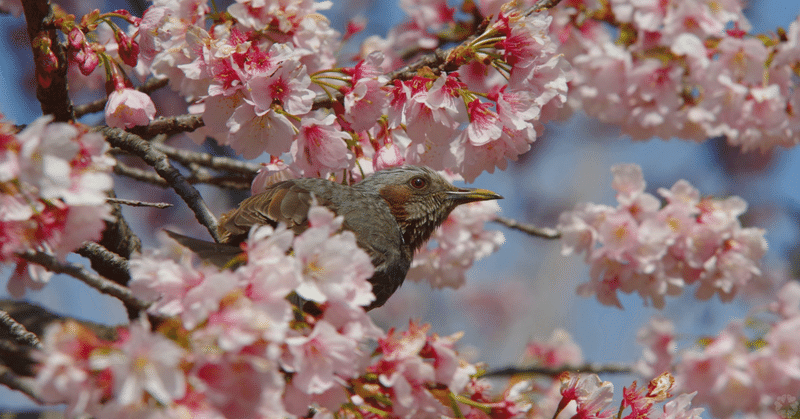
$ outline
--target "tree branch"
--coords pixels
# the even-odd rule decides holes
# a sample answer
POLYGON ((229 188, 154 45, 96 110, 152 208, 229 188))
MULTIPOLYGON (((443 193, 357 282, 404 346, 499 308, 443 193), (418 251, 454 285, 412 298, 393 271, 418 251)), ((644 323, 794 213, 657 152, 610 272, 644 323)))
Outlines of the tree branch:
POLYGON ((172 159, 182 164, 187 165, 193 163, 216 170, 224 170, 254 177, 262 165, 231 158, 215 156, 209 153, 198 152, 172 147, 164 144, 154 143, 151 145, 156 149, 162 152, 172 159))
MULTIPOLYGON (((194 172, 191 176, 185 178, 191 184, 207 184, 229 189, 244 190, 250 189, 252 180, 236 176, 218 176, 202 175, 194 172)), ((118 161, 114 168, 115 174, 155 185, 164 188, 169 187, 168 183, 156 173, 128 166, 118 161)))
POLYGON ((53 10, 48 0, 25 0, 22 4, 27 24, 27 30, 31 44, 36 65, 37 95, 43 114, 50 114, 54 116, 55 121, 66 122, 74 120, 73 106, 68 95, 67 75, 68 65, 64 50, 52 25, 53 15, 53 10), (34 45, 34 40, 40 40, 49 39, 49 49, 55 57, 57 67, 51 71, 45 71, 42 66, 48 57, 43 57, 34 45), (49 80, 46 86, 42 83, 42 79, 49 80))
POLYGON ((0 384, 4 385, 10 388, 21 392, 31 398, 35 402, 42 405, 47 403, 39 397, 36 393, 32 385, 30 379, 27 380, 15 374, 8 368, 0 366, 0 384))
POLYGON ((171 136, 179 133, 196 131, 195 130, 204 126, 202 116, 190 114, 168 117, 161 117, 153 121, 146 126, 136 127, 131 128, 127 131, 137 135, 143 138, 151 138, 161 134, 171 136))
POLYGON ((112 146, 120 148, 141 158, 149 165, 153 167, 156 171, 177 193, 194 213, 197 220, 206 228, 217 243, 220 239, 217 230, 217 221, 199 193, 184 177, 180 172, 171 165, 167 156, 150 145, 147 141, 136 135, 117 128, 101 127, 94 130, 103 134, 112 146))
POLYGON ((87 242, 75 252, 93 261, 93 268, 96 263, 102 265, 107 272, 113 272, 117 274, 108 277, 116 283, 126 287, 130 279, 129 272, 129 264, 128 260, 110 251, 100 244, 92 242, 87 242), (120 276, 124 276, 124 280, 120 280, 120 276))
POLYGON ((5 326, 8 333, 16 342, 25 345, 35 348, 41 348, 41 343, 36 335, 30 332, 21 324, 17 322, 5 311, 0 311, 0 325, 5 326))
POLYGON ((558 230, 550 228, 543 228, 537 227, 531 224, 524 224, 512 219, 499 216, 492 220, 509 228, 523 232, 532 236, 548 239, 559 239, 562 235, 558 230))
MULTIPOLYGON (((78 118, 86 114, 103 111, 108 97, 104 97, 93 102, 76 106, 75 106, 74 111, 75 117, 78 118)), ((162 79, 150 78, 143 84, 136 89, 144 93, 149 93, 166 86, 168 83, 168 79, 162 79)))
POLYGON ((136 207, 151 207, 155 208, 162 209, 173 207, 173 204, 160 202, 147 202, 143 201, 126 199, 118 198, 107 198, 107 201, 129 206, 136 207))
POLYGON ((103 293, 107 294, 119 299, 128 306, 135 307, 140 311, 146 309, 149 304, 139 300, 133 296, 131 290, 108 279, 102 277, 87 270, 80 265, 66 262, 60 262, 55 256, 42 252, 28 250, 28 251, 16 254, 21 258, 29 262, 35 263, 55 273, 63 273, 71 276, 81 281, 103 293))
POLYGON ((506 367, 486 372, 482 377, 499 377, 519 375, 541 375, 555 377, 565 372, 605 374, 628 374, 633 372, 632 368, 626 365, 620 364, 609 364, 603 365, 587 363, 576 367, 571 367, 567 366, 560 368, 530 367, 506 367))
POLYGON ((118 175, 127 177, 139 181, 152 184, 164 188, 169 187, 169 184, 155 172, 140 169, 128 166, 118 160, 114 167, 114 173, 118 175))
POLYGON ((532 7, 532 11, 537 12, 554 8, 562 1, 560 0, 540 0, 532 7))

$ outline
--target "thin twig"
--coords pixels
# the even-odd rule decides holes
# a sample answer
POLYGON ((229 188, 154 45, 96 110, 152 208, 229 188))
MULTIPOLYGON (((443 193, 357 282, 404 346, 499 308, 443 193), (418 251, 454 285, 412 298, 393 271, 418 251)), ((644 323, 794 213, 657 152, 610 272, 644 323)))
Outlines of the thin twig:
POLYGON ((551 9, 557 6, 561 1, 562 0, 539 0, 532 8, 533 11, 538 12, 551 9))
MULTIPOLYGON (((95 101, 74 107, 74 112, 76 119, 86 114, 103 111, 107 101, 107 97, 104 97, 95 101)), ((161 79, 151 78, 136 89, 142 92, 148 93, 168 85, 168 79, 161 79)))
POLYGON ((169 203, 151 202, 146 202, 142 201, 125 199, 117 198, 107 198, 106 200, 109 202, 113 202, 125 205, 139 207, 152 207, 161 209, 168 208, 174 205, 169 203))
MULTIPOLYGON (((201 176, 199 175, 186 177, 186 181, 192 184, 205 184, 217 186, 228 189, 245 190, 250 189, 251 183, 249 179, 236 176, 201 176)), ((165 188, 169 187, 168 183, 154 172, 130 167, 118 161, 114 168, 114 172, 119 175, 165 188)))
POLYGON ((177 148, 162 144, 152 143, 153 147, 162 152, 172 159, 186 165, 193 163, 216 170, 225 170, 231 172, 240 173, 249 176, 254 176, 261 167, 261 165, 231 158, 215 156, 209 153, 199 152, 177 148))
POLYGON ((220 240, 217 230, 217 221, 200 194, 184 177, 180 172, 171 165, 167 156, 150 145, 147 141, 136 135, 117 128, 101 127, 95 130, 102 133, 113 147, 117 147, 129 152, 141 158, 157 172, 177 193, 194 213, 197 220, 206 227, 216 242, 220 240))
POLYGON ((626 365, 620 364, 607 364, 603 365, 587 363, 576 367, 549 368, 541 367, 507 367, 489 371, 482 375, 482 377, 498 377, 518 375, 539 375, 555 377, 565 372, 604 374, 628 374, 633 372, 632 368, 626 365))
POLYGON ((513 229, 523 232, 532 236, 548 239, 558 239, 561 237, 561 233, 556 229, 541 227, 537 227, 531 224, 525 224, 509 218, 497 216, 494 220, 496 222, 502 224, 507 227, 513 229))
POLYGON ((21 324, 14 320, 6 311, 0 311, 0 324, 6 327, 9 333, 14 339, 17 342, 35 348, 41 348, 41 343, 36 335, 30 332, 21 324))
POLYGON ((73 263, 61 262, 54 256, 47 253, 28 250, 28 251, 16 254, 23 259, 30 262, 35 263, 55 273, 63 273, 78 279, 101 292, 117 298, 127 305, 143 310, 147 308, 148 304, 134 297, 130 289, 100 276, 89 271, 82 266, 73 263))
POLYGON ((128 166, 118 160, 113 169, 115 174, 143 182, 149 183, 164 188, 170 187, 168 183, 156 173, 151 171, 141 169, 128 166))

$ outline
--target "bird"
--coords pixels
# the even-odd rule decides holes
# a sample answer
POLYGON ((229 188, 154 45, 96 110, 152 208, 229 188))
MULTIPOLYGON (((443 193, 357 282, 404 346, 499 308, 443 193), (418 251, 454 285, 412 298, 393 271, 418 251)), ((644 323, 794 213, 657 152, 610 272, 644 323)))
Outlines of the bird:
POLYGON ((375 269, 370 280, 376 300, 364 309, 368 311, 383 305, 402 284, 410 268, 414 253, 427 242, 433 233, 459 205, 478 201, 502 199, 501 195, 485 189, 458 188, 432 169, 420 166, 405 166, 381 170, 350 186, 319 178, 301 178, 282 181, 271 185, 265 190, 242 201, 238 207, 220 216, 218 228, 221 243, 214 243, 188 237, 168 231, 170 236, 205 259, 219 266, 230 266, 230 261, 243 252, 239 245, 246 239, 251 227, 259 225, 276 226, 282 222, 297 235, 308 229, 308 212, 314 202, 343 217, 342 229, 353 231, 358 246, 368 254, 375 269))

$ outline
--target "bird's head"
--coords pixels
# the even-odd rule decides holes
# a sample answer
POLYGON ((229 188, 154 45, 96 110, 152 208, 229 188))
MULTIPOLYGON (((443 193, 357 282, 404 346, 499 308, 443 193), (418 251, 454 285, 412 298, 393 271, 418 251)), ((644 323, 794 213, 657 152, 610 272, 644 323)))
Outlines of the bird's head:
POLYGON ((378 193, 389 205, 403 233, 405 243, 411 246, 412 251, 417 249, 426 242, 437 227, 443 223, 453 209, 462 204, 476 201, 502 199, 500 195, 486 189, 459 188, 453 185, 436 172, 426 167, 407 166, 379 171, 357 184, 356 188, 378 193))

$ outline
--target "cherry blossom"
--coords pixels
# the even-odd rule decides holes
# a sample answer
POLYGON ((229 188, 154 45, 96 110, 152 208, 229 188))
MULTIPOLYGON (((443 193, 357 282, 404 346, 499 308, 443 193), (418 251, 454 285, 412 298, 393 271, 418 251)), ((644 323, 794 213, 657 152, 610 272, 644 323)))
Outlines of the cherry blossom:
MULTIPOLYGON (((110 217, 110 209, 105 202, 105 192, 113 186, 110 172, 114 161, 104 154, 108 147, 100 134, 89 133, 84 127, 62 123, 50 123, 51 117, 40 117, 17 135, 7 123, 0 124, 2 163, 4 170, 0 180, 4 186, 0 199, 3 204, 0 213, 0 260, 13 263, 16 259, 15 253, 30 250, 50 252, 62 260, 87 240, 97 240, 105 227, 104 220, 110 217)), ((40 289, 52 274, 19 261, 15 274, 8 282, 8 290, 15 296, 22 296, 26 288, 40 289)))
POLYGON ((526 362, 531 362, 538 366, 549 368, 561 368, 567 366, 579 366, 584 360, 581 349, 573 340, 570 334, 566 331, 562 329, 557 329, 552 332, 550 338, 546 341, 531 341, 526 345, 525 354, 526 362))
POLYGON ((673 323, 666 319, 661 317, 653 317, 647 326, 641 328, 637 333, 637 342, 645 347, 642 358, 637 365, 637 368, 642 375, 646 377, 652 377, 664 372, 671 371, 672 365, 677 354, 677 345, 675 341, 675 332, 673 323))
POLYGON ((315 207, 310 210, 308 216, 310 228, 296 238, 293 246, 296 257, 302 267, 303 278, 297 290, 299 296, 312 301, 323 303, 329 300, 345 301, 354 306, 366 306, 374 300, 371 284, 367 281, 372 275, 374 269, 368 255, 356 245, 355 235, 348 230, 334 236, 330 235, 340 228, 343 218, 334 216, 332 212, 322 207, 315 207))
POLYGON ((559 412, 565 408, 569 402, 574 401, 577 406, 577 417, 591 419, 604 419, 612 416, 613 412, 609 410, 605 410, 611 402, 613 395, 613 385, 609 382, 601 381, 598 376, 593 374, 585 375, 572 375, 565 373, 561 378, 561 389, 562 399, 559 404, 557 412, 559 412))
POLYGON ((89 357, 89 365, 91 369, 108 371, 113 380, 112 391, 115 402, 123 406, 142 404, 145 393, 163 404, 168 404, 183 397, 186 390, 185 374, 179 366, 186 353, 179 346, 159 333, 152 333, 144 320, 133 324, 122 335, 110 351, 94 353, 89 357))
POLYGON ((129 128, 134 126, 145 125, 149 124, 154 118, 156 110, 151 98, 146 94, 133 89, 116 90, 109 95, 105 110, 106 123, 110 126, 120 128, 129 128))
POLYGON ((450 216, 434 233, 431 238, 437 244, 421 248, 416 254, 410 270, 407 276, 410 280, 420 281, 425 280, 434 287, 439 288, 449 287, 454 288, 459 288, 466 282, 465 274, 475 261, 479 260, 496 251, 505 240, 503 233, 484 229, 484 224, 494 218, 499 209, 499 205, 493 201, 485 201, 460 206, 453 211, 450 216))
POLYGON ((586 252, 587 261, 591 266, 591 281, 579 286, 578 293, 585 296, 595 295, 602 304, 620 306, 616 291, 628 293, 636 292, 657 307, 663 307, 665 295, 679 295, 687 285, 697 282, 696 297, 706 300, 717 293, 723 301, 728 301, 751 280, 761 274, 760 260, 767 248, 763 230, 755 228, 743 228, 737 219, 746 209, 746 203, 738 197, 717 200, 710 198, 699 199, 699 193, 685 181, 679 181, 669 190, 661 188, 658 193, 667 199, 667 204, 661 207, 656 197, 645 192, 645 184, 640 168, 635 165, 620 165, 612 168, 619 206, 615 208, 591 204, 577 205, 576 210, 562 213, 558 228, 564 233, 562 253, 586 252))

